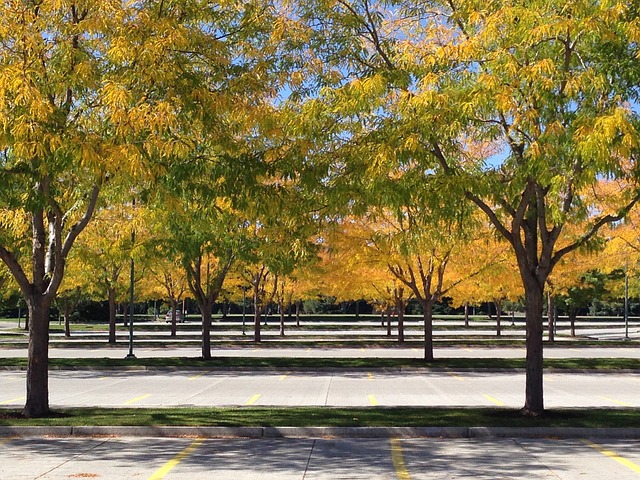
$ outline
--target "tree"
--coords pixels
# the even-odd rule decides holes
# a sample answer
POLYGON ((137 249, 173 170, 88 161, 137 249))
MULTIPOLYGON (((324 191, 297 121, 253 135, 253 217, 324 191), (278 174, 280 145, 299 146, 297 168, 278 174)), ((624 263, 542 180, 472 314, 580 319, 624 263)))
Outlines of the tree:
POLYGON ((169 301, 171 316, 171 337, 177 336, 177 314, 180 302, 184 297, 188 289, 188 284, 185 270, 179 261, 173 260, 171 258, 161 257, 154 260, 153 265, 148 268, 150 274, 148 278, 152 284, 148 286, 148 291, 153 294, 165 299, 169 301))
POLYGON ((320 78, 326 89, 309 105, 324 105, 327 116, 346 131, 336 137, 334 154, 358 174, 397 169, 398 165, 417 161, 432 182, 445 189, 454 203, 467 199, 484 213, 515 253, 526 302, 527 358, 524 414, 538 415, 544 412, 542 320, 544 286, 555 265, 567 254, 593 241, 603 226, 622 218, 640 198, 636 183, 637 119, 628 102, 636 97, 639 79, 637 10, 636 5, 586 2, 536 2, 525 5, 481 4, 473 0, 450 0, 421 3, 401 2, 391 5, 360 0, 339 0, 304 7, 300 15, 321 46, 315 52, 327 63, 320 78), (600 178, 608 176, 628 181, 620 203, 614 206, 587 202, 585 195, 600 178), (580 219, 584 229, 570 236, 563 227, 580 219))
MULTIPOLYGON (((496 309, 496 335, 501 336, 501 321, 503 306, 506 301, 515 301, 522 296, 522 288, 518 276, 517 268, 513 254, 508 244, 501 239, 496 237, 490 226, 486 224, 476 230, 476 235, 468 244, 463 255, 457 259, 459 263, 458 268, 464 271, 481 271, 481 273, 458 284, 449 294, 457 305, 479 304, 483 302, 489 302, 494 304, 496 309)), ((468 326, 468 320, 465 320, 465 326, 468 326)))
POLYGON ((66 261, 75 241, 92 217, 101 187, 112 168, 122 162, 115 153, 111 125, 105 119, 104 84, 99 80, 107 62, 113 25, 108 24, 112 13, 122 9, 120 2, 105 1, 90 7, 81 7, 73 3, 47 2, 5 2, 0 8, 0 15, 4 19, 0 28, 0 114, 2 118, 0 140, 0 204, 7 214, 0 228, 0 256, 19 286, 29 311, 29 341, 26 402, 23 413, 29 417, 43 416, 49 412, 48 393, 48 350, 49 310, 64 276, 66 261))

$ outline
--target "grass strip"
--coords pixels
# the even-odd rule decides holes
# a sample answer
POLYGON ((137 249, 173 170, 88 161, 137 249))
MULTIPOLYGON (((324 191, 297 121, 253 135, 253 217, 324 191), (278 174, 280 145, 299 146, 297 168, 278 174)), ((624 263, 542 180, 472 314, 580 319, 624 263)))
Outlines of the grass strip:
MULTIPOLYGON (((152 358, 121 359, 105 358, 58 358, 50 359, 50 367, 62 369, 87 368, 124 368, 131 367, 193 369, 238 368, 248 369, 255 368, 311 369, 315 370, 325 368, 332 369, 421 368, 466 369, 480 370, 485 369, 512 369, 525 368, 525 358, 439 358, 429 362, 415 358, 313 358, 291 357, 215 357, 209 360, 205 360, 199 357, 154 357, 152 358)), ((640 370, 640 359, 630 358, 566 358, 562 359, 544 359, 544 367, 552 369, 581 369, 607 371, 626 370, 640 370)), ((0 358, 0 367, 27 368, 27 358, 0 358)))
POLYGON ((549 409, 540 417, 523 417, 518 410, 498 408, 444 408, 412 407, 341 408, 329 407, 298 407, 280 408, 258 407, 236 407, 232 408, 119 408, 115 409, 101 408, 79 408, 54 410, 47 418, 25 419, 19 410, 0 409, 0 426, 222 426, 279 426, 392 427, 533 427, 640 428, 640 409, 549 409))

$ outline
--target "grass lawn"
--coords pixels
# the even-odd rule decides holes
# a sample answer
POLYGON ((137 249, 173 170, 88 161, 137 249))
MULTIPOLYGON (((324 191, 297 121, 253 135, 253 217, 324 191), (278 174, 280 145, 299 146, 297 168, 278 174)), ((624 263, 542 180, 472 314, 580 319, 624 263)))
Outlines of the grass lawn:
POLYGON ((274 408, 238 407, 234 408, 119 408, 115 409, 91 408, 57 409, 48 418, 24 419, 18 410, 0 409, 0 426, 201 426, 280 426, 399 427, 475 427, 479 426, 498 427, 568 427, 613 428, 627 427, 640 428, 640 409, 569 409, 547 410, 543 416, 535 418, 524 418, 517 410, 498 408, 465 408, 381 407, 357 408, 310 407, 274 408))
MULTIPOLYGON (((334 369, 419 368, 468 369, 512 369, 525 367, 525 359, 519 358, 439 358, 431 362, 413 358, 309 358, 287 357, 217 357, 207 360, 197 357, 156 357, 152 358, 121 359, 99 358, 56 358, 50 360, 50 367, 62 369, 87 368, 115 368, 132 367, 188 369, 197 368, 255 368, 310 369, 329 368, 334 369)), ((545 359, 545 368, 562 369, 583 369, 607 371, 626 370, 640 370, 640 359, 626 358, 568 358, 564 359, 545 359)), ((0 358, 0 367, 26 368, 28 361, 24 358, 0 358)))

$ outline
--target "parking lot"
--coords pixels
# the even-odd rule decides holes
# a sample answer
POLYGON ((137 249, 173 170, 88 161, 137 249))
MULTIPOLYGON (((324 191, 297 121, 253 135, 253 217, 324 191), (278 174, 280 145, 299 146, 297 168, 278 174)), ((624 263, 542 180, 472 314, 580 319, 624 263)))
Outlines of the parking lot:
MULTIPOLYGON (((239 372, 200 370, 186 371, 138 371, 94 370, 72 371, 50 371, 50 402, 53 407, 101 406, 106 407, 136 406, 145 407, 178 406, 355 406, 501 406, 517 408, 522 406, 524 401, 524 373, 517 371, 495 372, 415 371, 292 372, 282 371, 245 371, 239 372)), ((547 373, 545 377, 546 407, 640 407, 640 374, 634 373, 547 373)), ((20 407, 25 401, 25 373, 21 371, 0 371, 0 405, 20 407)))
POLYGON ((21 438, 0 440, 0 478, 14 480, 65 480, 77 478, 98 478, 104 480, 139 479, 196 480, 213 478, 234 480, 251 479, 277 480, 296 479, 330 480, 341 479, 365 480, 382 479, 418 480, 425 479, 541 479, 567 480, 604 479, 628 480, 640 478, 640 442, 634 440, 596 441, 583 440, 481 439, 277 439, 261 440, 176 438, 172 439, 144 438, 21 438))

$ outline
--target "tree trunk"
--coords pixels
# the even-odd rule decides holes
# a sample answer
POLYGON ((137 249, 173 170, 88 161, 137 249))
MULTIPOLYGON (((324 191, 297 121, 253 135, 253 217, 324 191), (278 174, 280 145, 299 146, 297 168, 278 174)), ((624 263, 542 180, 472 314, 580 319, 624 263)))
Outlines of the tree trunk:
POLYGON ((397 313, 398 317, 397 321, 398 323, 398 342, 400 343, 404 343, 405 339, 404 332, 404 309, 400 308, 397 313))
POLYGON ((285 312, 284 305, 280 301, 278 305, 279 310, 280 320, 280 336, 285 336, 285 312))
POLYGON ((296 325, 299 326, 300 326, 300 322, 301 306, 302 303, 299 299, 296 303, 296 325))
MULTIPOLYGON (((172 314, 171 315, 171 331, 170 336, 172 337, 176 337, 177 335, 177 316, 178 302, 175 298, 170 300, 172 314)), ((184 317, 184 311, 183 313, 183 319, 184 317)))
POLYGON ((208 303, 198 305, 202 316, 202 359, 211 359, 211 323, 212 309, 213 305, 208 303))
POLYGON ((542 319, 544 290, 535 279, 527 279, 524 283, 525 290, 526 310, 525 314, 526 328, 526 377, 525 404, 522 411, 524 415, 541 415, 544 411, 543 378, 543 323, 542 319))
POLYGON ((500 301, 495 301, 496 311, 496 334, 497 336, 501 336, 501 324, 502 306, 500 301))
POLYGON ((570 330, 570 334, 573 338, 574 337, 576 336, 575 327, 575 323, 577 316, 577 309, 571 309, 569 310, 570 330))
POLYGON ((30 418, 43 417, 49 414, 48 369, 49 315, 50 307, 41 300, 38 304, 35 300, 28 300, 29 324, 29 336, 27 378, 26 386, 27 394, 23 414, 30 418))
POLYGON ((424 357, 425 361, 434 361, 433 342, 433 313, 432 315, 433 306, 432 302, 427 301, 422 304, 423 311, 424 331, 424 357))
POLYGON ((65 299, 64 304, 63 314, 64 320, 64 329, 66 339, 71 337, 70 326, 70 322, 71 306, 68 301, 69 300, 65 299))
POLYGON ((389 309, 387 312, 387 331, 386 333, 388 337, 390 337, 392 333, 392 329, 391 325, 392 319, 392 313, 393 315, 392 309, 389 309))
POLYGON ((464 324, 465 328, 468 328, 469 326, 469 306, 468 302, 465 302, 464 307, 464 324))
POLYGON ((254 342, 259 343, 261 342, 261 313, 260 308, 256 307, 254 310, 254 342))
POLYGON ((547 293, 548 315, 548 336, 549 342, 555 342, 555 304, 553 295, 549 292, 547 293))
POLYGON ((108 344, 116 344, 116 317, 117 311, 116 292, 114 288, 109 288, 107 294, 108 292, 109 316, 109 323, 108 344))
POLYGON ((127 304, 123 303, 121 304, 123 311, 123 326, 126 327, 128 326, 129 318, 129 310, 127 306, 127 304))

